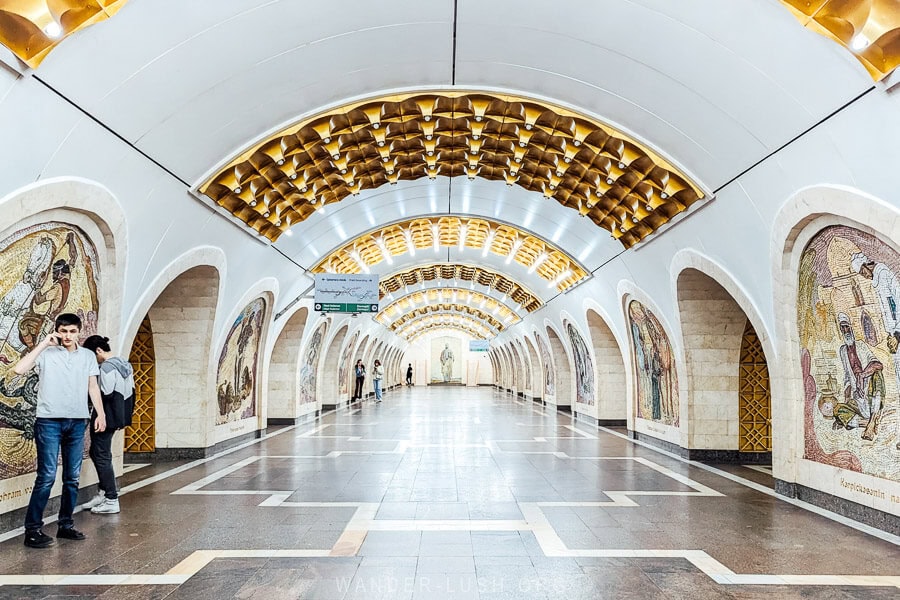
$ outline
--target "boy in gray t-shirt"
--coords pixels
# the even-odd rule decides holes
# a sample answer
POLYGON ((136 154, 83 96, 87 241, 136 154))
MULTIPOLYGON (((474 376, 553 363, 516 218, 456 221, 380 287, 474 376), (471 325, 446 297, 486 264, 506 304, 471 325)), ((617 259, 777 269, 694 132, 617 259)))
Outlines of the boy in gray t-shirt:
POLYGON ((81 540, 86 536, 75 528, 72 516, 77 499, 86 424, 90 416, 87 402, 88 396, 98 416, 94 425, 98 432, 105 430, 105 416, 97 377, 99 370, 94 354, 78 345, 81 326, 80 317, 71 313, 64 313, 55 318, 55 332, 49 334, 12 368, 19 375, 25 375, 34 367, 38 374, 38 392, 36 418, 34 431, 37 451, 37 473, 26 515, 24 544, 29 547, 42 548, 53 545, 54 539, 42 532, 43 514, 56 478, 58 454, 62 452, 63 484, 58 522, 57 538, 81 540))

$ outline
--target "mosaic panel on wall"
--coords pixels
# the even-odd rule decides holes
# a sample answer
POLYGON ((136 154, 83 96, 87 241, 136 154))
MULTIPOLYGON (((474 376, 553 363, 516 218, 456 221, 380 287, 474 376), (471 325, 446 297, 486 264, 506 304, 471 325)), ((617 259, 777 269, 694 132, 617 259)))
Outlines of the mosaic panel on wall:
POLYGON ((231 327, 219 357, 217 373, 217 390, 218 412, 216 419, 217 425, 252 417, 256 415, 257 377, 259 349, 264 318, 267 304, 263 298, 257 298, 246 306, 231 327))
POLYGON ((536 335, 536 337, 541 357, 544 379, 544 393, 548 396, 554 396, 555 392, 555 373, 553 367, 552 357, 547 343, 541 335, 536 335))
POLYGON ((319 355, 327 327, 327 323, 322 323, 316 330, 311 337, 308 343, 299 372, 299 404, 315 403, 316 399, 317 367, 319 355))
POLYGON ((801 364, 804 387, 804 459, 852 470, 900 482, 900 318, 900 255, 874 236, 844 225, 825 228, 809 244, 801 257, 797 309, 801 364))
POLYGON ((521 342, 517 342, 517 347, 519 352, 522 357, 525 374, 525 388, 530 390, 533 388, 533 384, 530 360, 526 350, 521 342))
POLYGON ((677 372, 673 353, 670 342, 662 326, 653 313, 638 301, 632 300, 628 308, 637 379, 636 416, 640 418, 654 421, 677 427, 679 423, 679 412, 677 372))
POLYGON ((60 313, 71 312, 79 315, 83 321, 82 340, 97 330, 99 266, 96 250, 81 229, 62 223, 48 222, 18 231, 0 242, 0 480, 32 472, 35 467, 34 421, 37 401, 37 376, 34 372, 18 377, 11 368, 54 328, 54 320, 60 313))
POLYGON ((340 358, 338 375, 339 385, 339 395, 349 394, 351 383, 351 377, 350 373, 352 365, 351 360, 351 354, 355 346, 359 334, 358 332, 353 334, 346 346, 340 358))
POLYGON ((567 324, 567 331, 572 345, 575 362, 576 380, 576 402, 581 404, 594 405, 594 372, 593 363, 588 349, 582 337, 576 328, 571 324, 567 324))

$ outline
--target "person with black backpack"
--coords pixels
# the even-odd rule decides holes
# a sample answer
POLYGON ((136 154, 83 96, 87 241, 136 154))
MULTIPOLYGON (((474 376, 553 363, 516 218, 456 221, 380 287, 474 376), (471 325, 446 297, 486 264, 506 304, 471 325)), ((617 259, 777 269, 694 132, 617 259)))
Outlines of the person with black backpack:
MULTIPOLYGON (((82 346, 95 354, 100 370, 99 383, 106 419, 106 430, 99 432, 91 430, 90 456, 99 477, 99 493, 82 507, 96 514, 114 514, 120 512, 118 494, 112 462, 112 439, 116 431, 131 425, 133 415, 135 396, 134 371, 130 363, 112 354, 108 338, 93 334, 85 340, 82 346)), ((92 410, 92 420, 97 416, 92 410)))

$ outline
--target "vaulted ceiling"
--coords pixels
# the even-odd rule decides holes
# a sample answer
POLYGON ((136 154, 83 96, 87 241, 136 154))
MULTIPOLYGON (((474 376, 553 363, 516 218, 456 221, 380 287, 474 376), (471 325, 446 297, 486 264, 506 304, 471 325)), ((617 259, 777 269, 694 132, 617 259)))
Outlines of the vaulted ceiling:
MULTIPOLYGON (((306 272, 370 270, 382 277, 382 309, 408 295, 445 287, 476 292, 523 315, 539 308, 633 245, 662 236, 702 198, 715 203, 716 191, 885 77, 900 57, 897 2, 691 0, 686 2, 575 0, 561 4, 517 0, 424 2, 416 0, 301 2, 282 0, 188 3, 178 0, 0 0, 0 41, 38 70, 35 85, 44 85, 158 165, 194 195, 184 202, 203 202, 240 226, 233 234, 263 240, 306 272)), ((396 330, 408 337, 451 322, 477 336, 492 335, 488 322, 444 301, 448 308, 407 318, 396 330)), ((150 226, 162 228, 180 215, 160 214, 150 226)))

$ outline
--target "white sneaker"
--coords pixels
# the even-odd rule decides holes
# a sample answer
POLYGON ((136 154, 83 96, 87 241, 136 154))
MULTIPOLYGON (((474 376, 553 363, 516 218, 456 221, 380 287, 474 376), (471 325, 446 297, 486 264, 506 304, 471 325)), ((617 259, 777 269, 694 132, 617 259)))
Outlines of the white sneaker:
POLYGON ((88 502, 82 505, 83 510, 90 510, 106 501, 105 493, 101 491, 88 502))
POLYGON ((120 512, 120 507, 118 499, 105 499, 102 503, 92 508, 90 513, 97 514, 115 514, 120 512))

